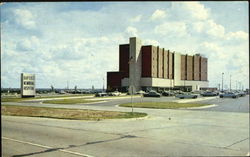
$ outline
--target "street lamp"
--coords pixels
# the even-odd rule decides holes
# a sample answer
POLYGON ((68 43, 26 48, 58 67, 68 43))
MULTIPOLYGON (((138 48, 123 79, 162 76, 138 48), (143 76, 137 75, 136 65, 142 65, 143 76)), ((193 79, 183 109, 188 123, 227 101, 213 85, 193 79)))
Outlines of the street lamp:
POLYGON ((241 90, 241 82, 239 82, 239 90, 241 90))
POLYGON ((236 92, 238 87, 238 82, 236 80, 236 92))
POLYGON ((104 91, 104 77, 103 79, 103 93, 104 91))
POLYGON ((223 91, 223 77, 224 73, 222 73, 222 93, 223 91))
POLYGON ((187 77, 187 74, 185 72, 184 84, 184 92, 186 92, 185 81, 187 77))
POLYGON ((230 92, 231 90, 231 74, 230 76, 230 92))

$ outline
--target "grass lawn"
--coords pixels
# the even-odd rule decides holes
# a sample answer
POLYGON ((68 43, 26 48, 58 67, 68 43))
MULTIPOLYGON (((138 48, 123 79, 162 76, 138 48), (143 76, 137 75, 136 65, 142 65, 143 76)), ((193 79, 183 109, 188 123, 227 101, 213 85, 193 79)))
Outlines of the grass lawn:
POLYGON ((1 102, 18 102, 27 100, 36 99, 34 98, 1 98, 1 102))
MULTIPOLYGON (((139 108, 147 108, 164 109, 171 109, 182 108, 197 107, 210 105, 211 104, 207 104, 185 103, 168 102, 144 102, 140 103, 133 103, 133 106, 139 108)), ((131 103, 127 103, 125 104, 121 104, 118 106, 125 107, 132 107, 132 104, 131 103)))
POLYGON ((59 95, 53 96, 54 95, 48 96, 47 96, 37 97, 39 96, 35 97, 26 98, 16 97, 3 97, 1 98, 1 102, 17 102, 29 100, 36 99, 50 98, 54 98, 69 97, 74 97, 89 96, 95 96, 92 94, 84 94, 80 95, 76 94, 78 95, 65 95, 57 96, 59 95))
POLYGON ((43 103, 56 104, 76 104, 81 103, 81 104, 85 103, 98 102, 102 100, 87 100, 83 98, 75 98, 73 99, 65 99, 51 100, 47 100, 43 101, 43 103))
POLYGON ((95 120, 110 119, 131 118, 145 117, 147 114, 145 113, 141 113, 135 112, 132 114, 131 112, 127 112, 107 111, 92 110, 82 109, 71 109, 59 108, 39 107, 22 106, 10 105, 2 105, 1 110, 1 114, 4 115, 17 116, 36 117, 55 118, 62 119, 83 120, 95 120))

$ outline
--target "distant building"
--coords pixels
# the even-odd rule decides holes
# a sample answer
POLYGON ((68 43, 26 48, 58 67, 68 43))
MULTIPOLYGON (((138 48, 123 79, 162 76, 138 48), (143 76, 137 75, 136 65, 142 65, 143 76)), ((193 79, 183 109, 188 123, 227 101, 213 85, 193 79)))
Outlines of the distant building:
POLYGON ((172 52, 166 49, 150 45, 142 45, 141 40, 135 37, 131 37, 129 43, 130 44, 125 44, 119 45, 119 71, 115 72, 107 72, 107 90, 110 91, 118 90, 121 91, 125 91, 129 90, 134 92, 141 90, 148 90, 152 89, 157 90, 178 89, 188 91, 195 90, 199 90, 202 88, 208 87, 207 72, 207 58, 203 57, 198 54, 192 56, 185 54, 181 54, 176 52, 172 52))

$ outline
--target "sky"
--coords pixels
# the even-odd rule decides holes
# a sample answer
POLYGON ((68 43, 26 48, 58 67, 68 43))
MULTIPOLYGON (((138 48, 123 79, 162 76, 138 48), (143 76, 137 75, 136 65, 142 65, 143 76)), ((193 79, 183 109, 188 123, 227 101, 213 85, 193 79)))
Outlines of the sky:
POLYGON ((194 1, 190 2, 40 2, 26 3, 22 2, 10 3, 1 3, 1 87, 6 88, 20 88, 20 73, 34 73, 36 76, 36 88, 48 88, 52 85, 56 88, 65 88, 69 82, 69 88, 74 88, 75 84, 79 88, 103 88, 103 81, 106 88, 106 79, 107 71, 118 71, 119 67, 119 44, 125 44, 129 42, 129 37, 137 37, 141 39, 144 44, 149 44, 184 54, 192 55, 198 53, 208 58, 208 78, 210 87, 217 87, 222 79, 222 73, 224 73, 224 88, 229 88, 231 74, 232 89, 240 86, 245 88, 249 87, 249 25, 248 19, 249 13, 248 2, 233 1, 227 2, 203 2, 194 1))

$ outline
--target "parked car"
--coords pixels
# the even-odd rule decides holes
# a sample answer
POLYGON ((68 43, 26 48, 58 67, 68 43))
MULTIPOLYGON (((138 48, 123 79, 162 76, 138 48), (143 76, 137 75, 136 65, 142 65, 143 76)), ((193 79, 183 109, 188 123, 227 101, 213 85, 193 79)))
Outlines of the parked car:
POLYGON ((106 93, 102 92, 100 93, 96 93, 95 96, 97 97, 101 97, 108 96, 108 94, 106 93))
POLYGON ((232 92, 226 92, 219 95, 220 98, 228 97, 237 98, 240 96, 236 93, 232 92))
POLYGON ((161 93, 160 95, 159 93, 155 91, 151 91, 148 93, 143 94, 144 97, 161 97, 161 93))
POLYGON ((118 96, 122 94, 118 91, 115 91, 108 94, 110 96, 118 96))
POLYGON ((146 92, 141 90, 137 92, 135 93, 137 94, 145 94, 146 92))
POLYGON ((163 91, 162 95, 165 96, 174 96, 174 93, 169 91, 163 91))
POLYGON ((179 90, 175 91, 173 91, 174 95, 183 94, 184 94, 184 92, 179 90))
POLYGON ((201 94, 203 92, 199 90, 195 90, 195 91, 190 92, 193 94, 201 94))
POLYGON ((208 91, 201 94, 203 96, 217 96, 218 94, 214 92, 208 91))
POLYGON ((191 98, 195 99, 199 96, 194 94, 189 93, 185 93, 183 94, 177 94, 175 97, 182 99, 187 98, 191 98))
POLYGON ((238 94, 239 97, 242 97, 246 95, 245 92, 241 91, 239 91, 235 93, 238 94))

